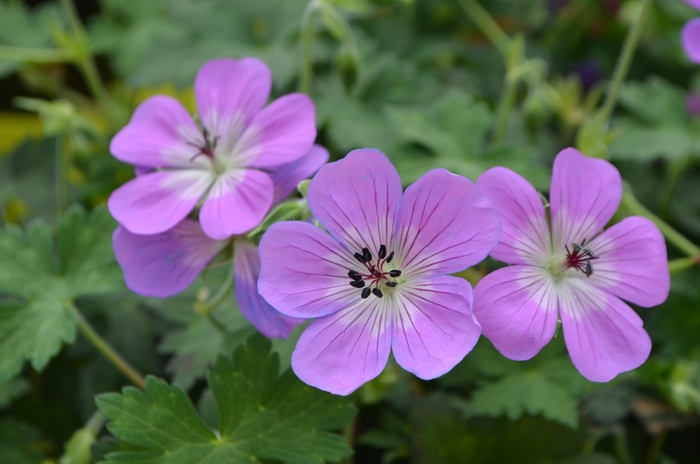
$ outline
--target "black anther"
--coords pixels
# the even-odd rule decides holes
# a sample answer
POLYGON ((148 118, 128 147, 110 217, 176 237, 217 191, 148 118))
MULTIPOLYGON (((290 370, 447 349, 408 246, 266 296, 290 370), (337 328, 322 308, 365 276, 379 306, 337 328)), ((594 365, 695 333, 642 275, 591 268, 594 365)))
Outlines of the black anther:
POLYGON ((364 256, 361 254, 356 252, 355 254, 354 252, 354 256, 360 263, 365 264, 368 262, 368 259, 364 256))
POLYGON ((362 280, 356 281, 354 280, 350 282, 350 285, 356 288, 362 288, 365 286, 365 282, 362 280))
POLYGON ((390 263, 392 260, 394 256, 394 252, 392 251, 387 258, 385 262, 388 263, 390 263))
POLYGON ((383 293, 377 288, 373 288, 372 291, 373 294, 379 298, 381 298, 383 297, 383 293))
POLYGON ((361 294, 361 297, 364 299, 368 298, 371 292, 370 288, 369 287, 365 287, 367 288, 364 288, 361 294))
POLYGON ((357 272, 353 270, 350 270, 348 273, 348 277, 349 277, 355 281, 357 281, 362 280, 362 276, 357 272))
POLYGON ((384 259, 386 256, 386 246, 383 244, 382 244, 379 249, 378 254, 379 259, 384 259))
POLYGON ((370 251, 367 247, 366 247, 362 249, 363 256, 366 260, 368 262, 372 261, 372 255, 370 251))
POLYGON ((393 277, 398 277, 400 276, 402 272, 399 270, 391 270, 389 273, 390 276, 393 277))
POLYGON ((386 282, 386 286, 392 288, 397 286, 397 284, 398 283, 394 282, 388 281, 390 282, 386 282))

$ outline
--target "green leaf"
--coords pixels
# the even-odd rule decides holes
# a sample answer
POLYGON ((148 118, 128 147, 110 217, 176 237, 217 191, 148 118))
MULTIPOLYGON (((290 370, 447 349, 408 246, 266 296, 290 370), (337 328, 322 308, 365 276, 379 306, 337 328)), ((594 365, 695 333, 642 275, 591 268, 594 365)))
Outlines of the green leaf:
POLYGON ((665 126, 684 126, 688 124, 688 115, 685 109, 685 96, 683 90, 673 85, 661 78, 655 76, 644 82, 631 82, 624 85, 620 92, 620 104, 627 110, 643 122, 665 126))
POLYGON ((9 378, 18 372, 25 360, 29 360, 37 371, 43 369, 53 355, 58 352, 63 342, 73 343, 76 332, 76 320, 71 309, 72 301, 81 295, 110 293, 124 288, 121 273, 114 260, 110 238, 115 224, 104 207, 88 215, 80 207, 72 207, 59 222, 55 247, 50 228, 41 222, 32 222, 24 233, 16 227, 9 226, 0 232, 0 292, 7 297, 0 300, 0 378, 9 378))
POLYGON ((0 381, 0 410, 8 405, 15 399, 23 395, 29 391, 29 383, 23 378, 19 377, 5 381, 0 381))
POLYGON ((0 418, 0 462, 4 463, 21 464, 36 464, 42 462, 44 456, 40 453, 37 445, 38 435, 37 431, 25 424, 18 422, 11 418, 0 418))
POLYGON ((352 452, 342 437, 329 431, 341 428, 355 416, 351 398, 330 395, 301 383, 290 370, 279 376, 278 356, 270 351, 271 345, 267 339, 257 335, 250 338, 247 344, 236 350, 233 360, 220 356, 207 378, 218 410, 219 426, 215 431, 206 425, 185 393, 180 389, 152 377, 147 378, 145 393, 129 386, 119 394, 113 393, 97 396, 99 410, 110 420, 107 426, 110 432, 132 451, 107 453, 107 463, 152 463, 173 464, 256 463, 263 459, 276 459, 295 464, 309 464, 336 461, 352 452))

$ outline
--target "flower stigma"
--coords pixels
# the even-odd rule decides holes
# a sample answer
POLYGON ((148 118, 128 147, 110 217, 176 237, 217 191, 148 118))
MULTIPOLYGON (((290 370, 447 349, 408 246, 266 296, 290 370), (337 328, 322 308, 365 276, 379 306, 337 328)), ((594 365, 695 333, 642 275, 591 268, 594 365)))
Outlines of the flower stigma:
POLYGON ((376 262, 369 248, 365 247, 359 252, 354 253, 354 257, 366 268, 367 273, 361 273, 354 270, 349 270, 347 276, 351 278, 350 285, 355 288, 362 289, 361 294, 361 298, 366 299, 372 294, 381 299, 384 294, 379 287, 382 282, 386 288, 393 288, 397 286, 398 282, 394 279, 401 276, 401 271, 394 269, 384 272, 383 265, 391 263, 394 257, 393 251, 387 255, 387 248, 383 243, 378 250, 376 262))

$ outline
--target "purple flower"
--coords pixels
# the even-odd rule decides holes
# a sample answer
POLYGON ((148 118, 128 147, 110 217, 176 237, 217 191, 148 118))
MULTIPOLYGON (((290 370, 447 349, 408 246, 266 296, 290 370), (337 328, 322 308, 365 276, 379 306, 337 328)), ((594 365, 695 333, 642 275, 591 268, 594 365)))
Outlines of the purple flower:
POLYGON ((431 379, 446 373, 472 349, 480 334, 480 326, 472 315, 472 289, 466 280, 446 275, 460 271, 481 261, 498 241, 500 226, 496 211, 471 181, 442 169, 430 171, 404 192, 397 171, 380 151, 369 149, 351 151, 343 160, 324 166, 310 183, 307 202, 315 218, 329 233, 304 222, 283 222, 272 225, 259 244, 262 269, 258 287, 261 294, 272 306, 288 316, 315 319, 301 336, 292 358, 293 369, 305 383, 333 393, 347 395, 382 372, 391 350, 400 366, 424 379, 431 379))
POLYGON ((648 358, 651 342, 638 315, 620 299, 645 307, 655 306, 663 302, 669 294, 670 280, 664 237, 652 222, 642 217, 630 217, 603 231, 620 204, 622 193, 621 178, 616 168, 604 160, 587 158, 573 148, 561 152, 555 159, 550 193, 551 211, 551 234, 544 205, 534 188, 516 173, 500 166, 483 173, 476 185, 495 205, 501 217, 503 230, 500 241, 491 253, 491 257, 512 265, 489 274, 476 285, 474 314, 482 325, 483 333, 505 357, 517 360, 531 359, 553 337, 559 318, 562 324, 565 341, 574 365, 588 380, 609 381, 618 374, 638 367, 648 358))
POLYGON ((700 99, 697 93, 693 92, 686 93, 685 101, 687 114, 692 118, 698 118, 700 115, 700 99))
POLYGON ((269 171, 299 158, 309 151, 316 137, 314 105, 304 94, 291 94, 280 98, 264 108, 271 90, 271 75, 266 65, 257 59, 246 58, 241 60, 224 59, 208 61, 199 71, 194 84, 201 129, 178 101, 168 96, 155 96, 142 103, 135 111, 130 122, 113 138, 110 149, 114 157, 138 167, 139 176, 113 192, 108 203, 111 214, 127 229, 134 234, 147 235, 165 232, 179 223, 202 201, 199 216, 203 231, 212 238, 221 239, 246 232, 260 223, 273 203, 274 187, 269 171))
MULTIPOLYGON (((691 61, 700 64, 700 17, 687 22, 684 27, 681 34, 681 41, 685 52, 691 61)), ((700 0, 685 0, 688 4, 697 10, 700 10, 700 0)))
MULTIPOLYGON (((190 219, 185 219, 173 228, 163 233, 151 235, 136 235, 123 226, 119 226, 113 236, 113 245, 117 260, 122 268, 127 286, 130 290, 143 295, 164 298, 177 294, 187 288, 216 255, 233 243, 234 253, 233 265, 235 294, 242 313, 260 332, 271 338, 286 338, 301 320, 278 313, 257 293, 257 283, 260 272, 260 261, 256 246, 242 238, 216 240, 205 234, 199 223, 190 219)), ((328 151, 316 144, 305 156, 270 173, 274 186, 273 204, 279 203, 291 193, 300 181, 313 175, 328 159, 328 151)))

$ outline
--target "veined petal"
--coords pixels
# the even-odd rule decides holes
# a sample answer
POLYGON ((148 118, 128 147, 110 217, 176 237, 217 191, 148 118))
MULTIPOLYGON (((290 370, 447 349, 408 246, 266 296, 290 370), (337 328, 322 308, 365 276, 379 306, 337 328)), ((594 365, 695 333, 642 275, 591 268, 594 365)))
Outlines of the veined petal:
POLYGON ((307 384, 338 395, 348 395, 368 381, 378 376, 384 368, 389 356, 391 344, 391 316, 388 299, 374 298, 359 300, 346 308, 334 314, 316 319, 302 334, 292 356, 292 367, 297 376, 307 384))
POLYGON ((516 360, 527 360, 536 355, 553 337, 558 319, 558 301, 556 289, 550 277, 537 267, 516 265, 496 270, 483 278, 477 285, 474 291, 474 315, 481 325, 483 335, 491 341, 499 352, 508 358, 516 360))
POLYGON ((275 187, 275 194, 273 200, 273 205, 277 204, 289 196, 296 188, 300 182, 311 177, 322 166, 329 160, 329 152, 323 147, 319 145, 313 145, 310 151, 301 158, 293 162, 277 167, 270 175, 275 187))
POLYGON ((656 306, 664 302, 668 296, 670 289, 670 276, 665 241, 663 236, 654 223, 644 217, 629 217, 605 231, 588 245, 598 259, 592 261, 594 272, 590 279, 591 283, 623 299, 644 307, 656 306))
POLYGON ((518 174, 506 168, 496 167, 487 171, 479 177, 476 184, 483 195, 493 202, 501 220, 502 230, 498 245, 490 253, 494 259, 512 264, 541 264, 551 253, 551 239, 543 202, 534 187, 518 174))
POLYGON ((117 189, 112 193, 108 201, 108 206, 111 214, 116 220, 134 234, 145 235, 157 234, 169 230, 185 218, 192 210, 214 180, 210 172, 203 170, 187 169, 189 170, 160 171, 140 176, 128 182, 117 189))
POLYGON ((554 161, 553 176, 550 195, 553 241, 555 249, 563 252, 565 245, 571 246, 574 242, 580 243, 585 239, 591 240, 610 220, 620 204, 622 193, 622 185, 619 171, 611 164, 605 160, 589 158, 572 148, 560 152, 554 161))
POLYGON ((257 246, 244 240, 237 240, 234 245, 234 276, 236 300, 243 315, 264 335, 269 338, 277 338, 286 339, 297 325, 305 320, 290 317, 278 312, 268 303, 262 297, 258 292, 258 280, 260 273, 260 260, 257 246))
POLYGON ((309 206, 314 216, 332 235, 340 240, 353 252, 359 252, 364 247, 368 247, 375 257, 381 245, 385 244, 391 253, 395 225, 402 194, 402 187, 398 173, 386 156, 376 149, 359 149, 351 152, 342 160, 328 164, 320 169, 309 186, 308 197, 309 206))
POLYGON ((450 370, 470 352, 476 343, 481 332, 481 328, 472 314, 472 288, 466 280, 450 276, 437 276, 401 283, 392 296, 387 296, 393 307, 393 325, 392 348, 397 362, 405 369, 423 379, 431 379, 441 376, 450 370))
POLYGON ((244 129, 263 108, 269 97, 272 84, 272 78, 269 69, 265 63, 255 58, 246 58, 239 60, 224 58, 209 61, 200 68, 194 82, 194 89, 199 115, 204 126, 217 140, 217 154, 221 153, 225 157, 230 156, 244 129))
POLYGON ((146 100, 137 107, 129 123, 114 136, 110 144, 110 152, 118 159, 127 163, 148 168, 165 167, 205 167, 207 161, 196 156, 199 151, 198 147, 203 146, 203 138, 192 118, 177 100, 169 96, 157 95, 146 100))
POLYGON ((308 223, 296 221, 275 223, 265 234, 260 243, 261 274, 258 286, 261 295, 275 308, 284 314, 294 317, 311 318, 324 316, 335 312, 360 299, 361 290, 351 287, 348 270, 362 271, 349 252, 336 240, 327 233, 308 223))
POLYGON ((684 50, 689 59, 694 62, 700 64, 700 17, 687 22, 683 28, 681 35, 681 39, 684 50))
POLYGON ((201 208, 199 218, 205 233, 214 239, 222 239, 244 233, 259 225, 271 207, 274 190, 274 186, 269 176, 265 173, 255 170, 238 170, 228 172, 218 177, 201 208))
POLYGON ((628 306, 615 296, 588 283, 581 279, 567 279, 558 287, 560 307, 560 312, 565 340, 568 350, 574 364, 584 377, 592 381, 607 382, 619 374, 639 367, 649 357, 652 342, 643 327, 642 319, 628 306))
POLYGON ((272 168, 295 161, 305 155, 311 148, 316 137, 315 110, 313 103, 307 95, 297 93, 283 96, 273 102, 265 108, 249 123, 235 148, 235 159, 231 160, 238 165, 262 168, 272 168))
POLYGON ((149 235, 138 235, 130 233, 124 226, 119 226, 115 231, 112 238, 115 256, 123 271, 127 287, 134 292, 142 295, 163 298, 175 295, 187 288, 214 257, 225 247, 228 242, 214 240, 207 236, 196 221, 186 219, 169 230, 161 234, 149 235))
POLYGON ((471 181, 461 176, 455 175, 443 169, 437 169, 428 172, 405 190, 398 216, 394 243, 397 248, 396 267, 411 277, 418 275, 447 274, 463 270, 483 260, 498 242, 500 231, 500 222, 496 211, 492 203, 486 199, 471 181))

